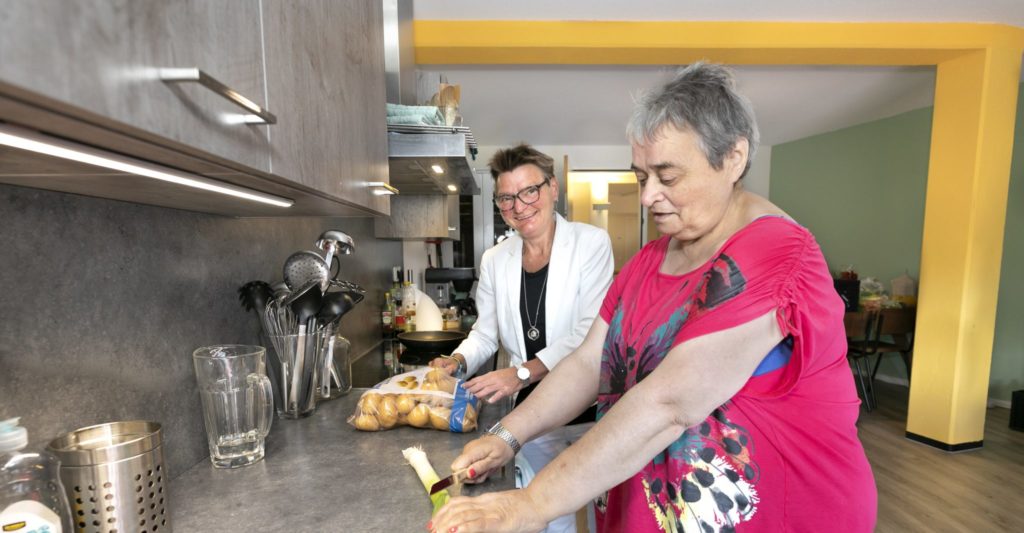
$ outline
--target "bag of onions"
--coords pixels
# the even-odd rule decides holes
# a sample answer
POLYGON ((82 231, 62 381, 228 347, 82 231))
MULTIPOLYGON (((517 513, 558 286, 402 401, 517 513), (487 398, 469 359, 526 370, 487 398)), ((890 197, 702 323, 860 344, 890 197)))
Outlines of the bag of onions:
POLYGON ((463 381, 455 378, 439 369, 425 367, 393 376, 369 389, 360 397, 355 412, 346 420, 357 429, 365 431, 380 431, 403 425, 461 433, 476 430, 480 400, 463 389, 463 381))

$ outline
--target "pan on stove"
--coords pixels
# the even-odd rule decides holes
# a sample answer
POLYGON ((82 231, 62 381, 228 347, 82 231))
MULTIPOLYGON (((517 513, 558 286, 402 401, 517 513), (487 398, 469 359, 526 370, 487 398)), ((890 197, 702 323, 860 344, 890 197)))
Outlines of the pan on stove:
POLYGON ((449 330, 447 331, 423 331, 403 332, 398 334, 398 339, 408 350, 423 353, 442 354, 449 355, 468 336, 465 332, 449 330))

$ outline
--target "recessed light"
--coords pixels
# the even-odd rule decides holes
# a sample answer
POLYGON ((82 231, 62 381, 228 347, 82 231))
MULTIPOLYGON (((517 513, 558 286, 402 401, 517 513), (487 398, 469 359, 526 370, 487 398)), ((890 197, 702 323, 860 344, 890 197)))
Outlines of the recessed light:
POLYGON ((452 184, 448 184, 447 187, 448 190, 452 192, 456 192, 458 191, 458 187, 456 185, 452 184))
POLYGON ((431 167, 432 171, 436 174, 444 174, 444 170, 440 165, 434 164, 431 167))

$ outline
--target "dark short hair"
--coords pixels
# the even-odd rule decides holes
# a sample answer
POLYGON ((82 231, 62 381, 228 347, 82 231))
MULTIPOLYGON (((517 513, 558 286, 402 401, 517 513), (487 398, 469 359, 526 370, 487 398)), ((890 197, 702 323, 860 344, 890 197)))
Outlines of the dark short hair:
POLYGON ((653 140, 663 127, 670 125, 680 131, 690 130, 696 134, 710 167, 721 170, 725 156, 742 137, 749 143, 748 157, 743 175, 748 171, 759 144, 759 133, 752 107, 748 99, 736 91, 734 77, 731 70, 721 65, 697 62, 678 70, 674 78, 662 87, 642 95, 638 100, 626 132, 633 143, 641 144, 653 140))
POLYGON ((519 167, 529 164, 533 165, 540 169, 545 177, 550 180, 554 177, 554 162, 553 158, 537 150, 525 143, 522 143, 512 148, 498 150, 489 161, 489 165, 492 177, 496 180, 501 173, 512 171, 519 167))

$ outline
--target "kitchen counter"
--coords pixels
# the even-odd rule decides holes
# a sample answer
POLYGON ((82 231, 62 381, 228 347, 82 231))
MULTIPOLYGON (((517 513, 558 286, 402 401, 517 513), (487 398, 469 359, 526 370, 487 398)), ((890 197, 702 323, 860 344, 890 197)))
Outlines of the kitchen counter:
MULTIPOLYGON (((234 470, 216 469, 206 460, 171 481, 169 504, 173 527, 178 531, 344 531, 348 532, 423 531, 431 515, 431 502, 414 471, 402 457, 401 451, 409 446, 421 445, 441 478, 450 473, 449 466, 464 445, 505 414, 499 405, 489 405, 481 410, 479 429, 474 433, 460 434, 407 427, 372 433, 358 431, 345 422, 364 389, 355 389, 348 395, 321 403, 310 417, 297 420, 275 419, 266 443, 266 458, 259 463, 234 470)), ((470 495, 515 488, 510 464, 504 472, 481 484, 464 486, 463 494, 470 495)), ((377 354, 371 353, 357 361, 356 385, 380 373, 377 354)))

